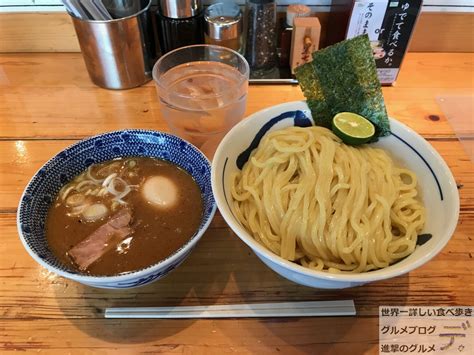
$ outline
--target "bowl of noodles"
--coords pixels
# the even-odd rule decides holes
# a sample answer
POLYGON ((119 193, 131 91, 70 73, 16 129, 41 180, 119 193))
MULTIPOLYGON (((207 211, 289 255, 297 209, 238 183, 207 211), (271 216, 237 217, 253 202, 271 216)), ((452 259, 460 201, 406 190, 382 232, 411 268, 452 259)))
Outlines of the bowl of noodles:
POLYGON ((424 264, 440 252, 454 233, 459 215, 459 197, 455 181, 446 163, 430 144, 414 131, 394 119, 390 119, 391 135, 381 138, 375 143, 355 147, 346 145, 328 129, 315 126, 309 109, 305 102, 290 102, 263 110, 252 115, 234 127, 225 137, 218 147, 212 163, 212 186, 217 205, 223 217, 238 237, 249 246, 266 265, 282 276, 297 283, 316 288, 346 288, 402 275, 424 264))
POLYGON ((17 217, 17 226, 20 239, 27 251, 36 262, 51 272, 71 280, 93 287, 119 290, 143 286, 158 280, 175 270, 188 257, 207 229, 214 215, 216 207, 211 188, 209 161, 196 147, 176 136, 158 131, 134 129, 127 129, 100 134, 80 141, 59 152, 39 169, 26 187, 20 200, 17 217))

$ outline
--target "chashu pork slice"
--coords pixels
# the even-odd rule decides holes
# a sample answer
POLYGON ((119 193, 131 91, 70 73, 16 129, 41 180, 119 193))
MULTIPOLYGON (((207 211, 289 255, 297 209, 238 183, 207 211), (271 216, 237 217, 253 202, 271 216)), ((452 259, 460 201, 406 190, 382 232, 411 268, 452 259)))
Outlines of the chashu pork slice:
POLYGON ((92 264, 100 258, 107 252, 115 247, 125 239, 129 235, 134 231, 130 228, 130 224, 132 217, 131 212, 129 208, 123 208, 110 218, 105 224, 101 226, 85 239, 69 250, 68 255, 79 268, 81 270, 85 270, 92 264))

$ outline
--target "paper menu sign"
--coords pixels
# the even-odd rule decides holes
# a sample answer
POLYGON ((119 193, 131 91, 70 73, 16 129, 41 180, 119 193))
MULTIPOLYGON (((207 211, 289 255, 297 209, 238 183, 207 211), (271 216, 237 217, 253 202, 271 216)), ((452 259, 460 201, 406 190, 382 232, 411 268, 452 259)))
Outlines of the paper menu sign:
POLYGON ((402 0, 398 1, 382 0, 360 0, 354 2, 353 8, 348 27, 346 38, 352 38, 362 34, 367 34, 371 42, 373 52, 377 67, 379 79, 382 84, 390 84, 394 82, 397 76, 414 27, 422 5, 422 0, 402 0))
POLYGON ((347 32, 347 38, 351 38, 361 34, 368 34, 370 41, 378 41, 384 18, 388 0, 379 0, 377 1, 372 1, 368 2, 362 1, 356 1, 353 8, 347 32))

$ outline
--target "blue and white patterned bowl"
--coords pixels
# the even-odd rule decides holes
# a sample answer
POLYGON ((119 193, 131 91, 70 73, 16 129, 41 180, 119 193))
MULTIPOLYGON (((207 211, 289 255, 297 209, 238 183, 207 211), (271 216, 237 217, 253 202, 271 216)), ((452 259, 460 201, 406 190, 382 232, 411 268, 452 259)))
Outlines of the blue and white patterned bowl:
POLYGON ((454 178, 445 162, 432 146, 418 134, 398 121, 391 119, 391 135, 383 138, 373 145, 387 150, 399 163, 415 172, 418 178, 420 194, 427 210, 427 219, 423 233, 432 233, 432 238, 418 248, 408 257, 386 268, 359 274, 331 274, 326 272, 307 269, 295 263, 288 261, 273 253, 257 242, 237 219, 231 208, 230 182, 232 174, 241 168, 266 132, 293 126, 304 127, 314 125, 311 113, 305 101, 285 103, 265 109, 252 115, 235 126, 227 134, 218 147, 212 163, 212 186, 217 205, 223 217, 240 239, 247 244, 266 265, 284 277, 297 283, 318 288, 346 288, 401 275, 421 266, 438 254, 450 239, 456 227, 459 214, 459 196, 454 178))
POLYGON ((69 279, 95 287, 117 289, 130 288, 144 285, 163 277, 182 263, 207 229, 215 213, 216 207, 211 186, 210 162, 197 148, 180 138, 166 133, 144 130, 120 130, 92 137, 79 142, 67 148, 48 161, 33 177, 27 186, 20 200, 17 217, 18 232, 25 248, 38 263, 49 270, 69 279), (89 276, 75 271, 60 263, 47 246, 44 229, 48 208, 62 186, 87 168, 89 165, 125 156, 144 156, 157 158, 169 161, 182 168, 192 175, 202 191, 204 211, 200 226, 196 232, 185 245, 164 260, 140 270, 116 276, 89 276))

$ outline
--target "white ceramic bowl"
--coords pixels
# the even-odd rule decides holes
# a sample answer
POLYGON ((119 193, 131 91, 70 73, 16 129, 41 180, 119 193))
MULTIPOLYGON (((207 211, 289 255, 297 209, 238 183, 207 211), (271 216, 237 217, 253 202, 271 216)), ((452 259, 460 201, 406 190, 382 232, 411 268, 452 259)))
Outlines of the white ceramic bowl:
POLYGON ((419 181, 420 194, 427 209, 427 220, 423 233, 432 233, 432 238, 424 244, 420 246, 408 257, 384 269, 358 274, 331 274, 326 272, 311 270, 277 256, 256 241, 235 217, 231 210, 230 175, 238 169, 238 156, 245 151, 250 152, 249 146, 254 147, 258 136, 266 132, 276 130, 290 126, 312 124, 311 114, 305 102, 290 102, 265 109, 250 116, 237 125, 228 133, 220 144, 213 159, 211 172, 212 186, 217 205, 223 217, 240 239, 247 244, 266 265, 282 276, 297 283, 312 287, 323 288, 345 288, 394 277, 404 274, 422 265, 438 254, 450 239, 456 227, 459 214, 459 197, 457 187, 451 172, 442 158, 430 144, 414 131, 394 119, 390 120, 392 135, 382 138, 372 146, 384 148, 399 162, 416 173, 419 181))

